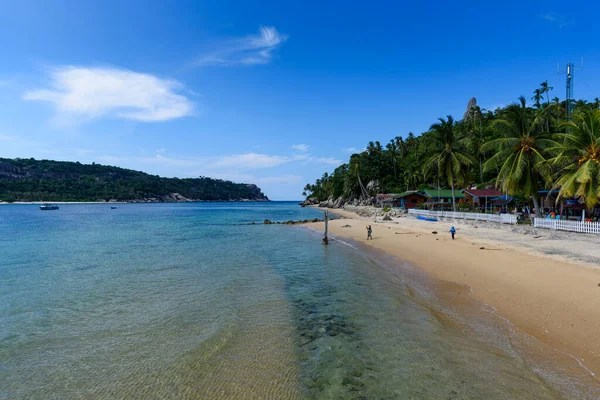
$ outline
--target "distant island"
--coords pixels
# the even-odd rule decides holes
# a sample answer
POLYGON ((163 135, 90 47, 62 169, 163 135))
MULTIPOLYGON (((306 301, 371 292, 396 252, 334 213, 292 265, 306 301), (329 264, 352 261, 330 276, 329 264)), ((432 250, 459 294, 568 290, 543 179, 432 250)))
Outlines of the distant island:
POLYGON ((255 184, 235 183, 228 181, 205 177, 180 179, 176 178, 166 178, 137 171, 112 166, 47 160, 25 159, 12 159, 0 158, 0 202, 31 202, 35 201, 58 202, 182 202, 205 201, 270 201, 255 184))

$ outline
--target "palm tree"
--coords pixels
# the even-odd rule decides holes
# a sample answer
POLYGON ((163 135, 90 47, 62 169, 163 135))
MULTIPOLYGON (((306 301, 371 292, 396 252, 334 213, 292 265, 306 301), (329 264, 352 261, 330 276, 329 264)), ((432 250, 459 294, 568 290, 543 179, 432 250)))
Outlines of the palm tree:
POLYGON ((313 190, 311 184, 307 183, 303 189, 302 196, 307 197, 313 190))
POLYGON ((559 154, 552 160, 554 165, 559 168, 559 176, 555 183, 553 188, 560 188, 558 198, 565 198, 576 197, 590 209, 600 202, 600 109, 575 114, 572 120, 561 124, 566 133, 557 134, 557 139, 561 139, 561 143, 557 148, 559 154))
POLYGON ((407 148, 406 144, 404 140, 401 136, 396 136, 393 140, 401 158, 402 160, 406 156, 407 148))
POLYGON ((410 188, 414 188, 416 190, 420 184, 424 182, 423 176, 420 170, 418 169, 409 168, 404 171, 404 180, 407 186, 407 190, 410 190, 410 188))
POLYGON ((576 111, 581 112, 585 112, 583 111, 587 110, 591 109, 590 104, 585 100, 578 100, 576 101, 572 101, 573 107, 576 111))
POLYGON ((423 174, 426 176, 433 172, 446 179, 452 190, 452 194, 453 210, 456 211, 455 188, 456 184, 464 184, 470 167, 475 162, 472 156, 466 153, 464 144, 466 137, 459 134, 456 123, 451 115, 448 115, 446 120, 439 118, 439 122, 432 125, 429 131, 423 138, 427 151, 433 154, 425 161, 423 168, 423 174))
POLYGON ((393 139, 392 138, 388 144, 386 144, 386 148, 392 159, 394 176, 394 183, 396 183, 397 177, 396 165, 398 150, 398 148, 396 144, 397 142, 393 139))
POLYGON ((594 100, 594 106, 596 110, 600 109, 600 100, 597 96, 594 100))
POLYGON ((543 93, 542 89, 538 89, 540 88, 534 90, 534 96, 530 99, 534 100, 536 108, 540 108, 540 101, 543 100, 543 93))
POLYGON ((478 106, 473 106, 471 114, 467 121, 462 121, 467 130, 468 142, 468 149, 473 156, 477 157, 479 166, 479 178, 481 183, 483 183, 483 164, 481 148, 484 142, 482 118, 482 109, 478 106))
POLYGON ((546 80, 540 84, 542 94, 544 94, 545 92, 547 99, 547 104, 551 103, 550 102, 549 95, 549 91, 553 90, 553 87, 549 86, 548 81, 546 80))
POLYGON ((350 169, 354 169, 356 172, 357 180, 361 192, 361 196, 364 201, 368 198, 368 193, 365 188, 360 177, 360 156, 357 154, 355 154, 351 156, 350 161, 350 169))
POLYGON ((495 120, 492 126, 503 136, 486 143, 483 147, 484 151, 493 150, 497 152, 483 165, 486 171, 499 169, 496 181, 496 186, 513 195, 518 194, 533 198, 534 208, 539 212, 537 197, 540 184, 540 178, 549 182, 551 178, 549 165, 546 159, 549 153, 549 149, 557 146, 549 134, 542 130, 545 109, 537 112, 527 107, 525 98, 520 96, 520 103, 513 103, 506 108, 502 119, 495 120))

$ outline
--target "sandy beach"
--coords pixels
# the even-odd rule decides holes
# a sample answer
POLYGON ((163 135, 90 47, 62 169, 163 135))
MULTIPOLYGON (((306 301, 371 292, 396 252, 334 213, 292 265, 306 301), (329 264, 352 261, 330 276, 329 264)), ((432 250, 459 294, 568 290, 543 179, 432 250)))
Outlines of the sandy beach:
MULTIPOLYGON (((555 232, 540 229, 535 234, 519 232, 519 227, 503 226, 484 226, 456 223, 457 234, 454 242, 448 232, 453 223, 447 222, 424 222, 411 217, 395 218, 391 221, 373 222, 373 217, 362 217, 346 210, 329 210, 345 218, 329 221, 329 232, 335 237, 346 237, 390 254, 415 265, 440 280, 469 286, 473 298, 494 307, 498 316, 506 318, 520 330, 564 354, 574 356, 573 362, 593 373, 600 374, 600 267, 595 262, 600 256, 600 238, 592 235, 566 236, 558 239, 555 232), (366 241, 366 223, 373 226, 373 240, 366 241)), ((323 223, 314 223, 312 228, 323 230, 323 223)))

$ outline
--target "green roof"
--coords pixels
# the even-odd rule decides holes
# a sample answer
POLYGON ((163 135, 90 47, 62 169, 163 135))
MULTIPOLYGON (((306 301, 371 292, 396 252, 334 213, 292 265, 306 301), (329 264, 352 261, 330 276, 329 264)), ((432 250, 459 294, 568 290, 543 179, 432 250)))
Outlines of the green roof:
POLYGON ((406 191, 402 193, 398 194, 394 194, 393 197, 394 199, 403 198, 413 194, 418 194, 425 197, 425 193, 424 193, 421 191, 415 190, 411 190, 413 191, 406 191))
MULTIPOLYGON (((427 196, 435 199, 440 198, 452 198, 452 190, 450 189, 443 189, 439 190, 435 189, 427 189, 422 191, 427 195, 427 196)), ((461 193, 460 189, 455 189, 455 197, 456 199, 460 199, 465 198, 464 194, 462 193, 461 193)))

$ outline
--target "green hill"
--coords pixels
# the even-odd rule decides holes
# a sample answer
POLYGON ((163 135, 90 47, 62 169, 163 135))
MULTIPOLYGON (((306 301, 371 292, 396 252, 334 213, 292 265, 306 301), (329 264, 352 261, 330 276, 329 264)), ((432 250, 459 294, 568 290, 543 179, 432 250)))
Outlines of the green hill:
POLYGON ((267 201, 269 200, 255 184, 242 184, 205 177, 180 179, 176 178, 165 178, 133 170, 96 164, 82 164, 78 162, 69 162, 28 159, 10 159, 0 158, 0 201, 12 202, 17 201, 141 201, 158 202, 200 201, 234 201, 238 200, 267 201))

